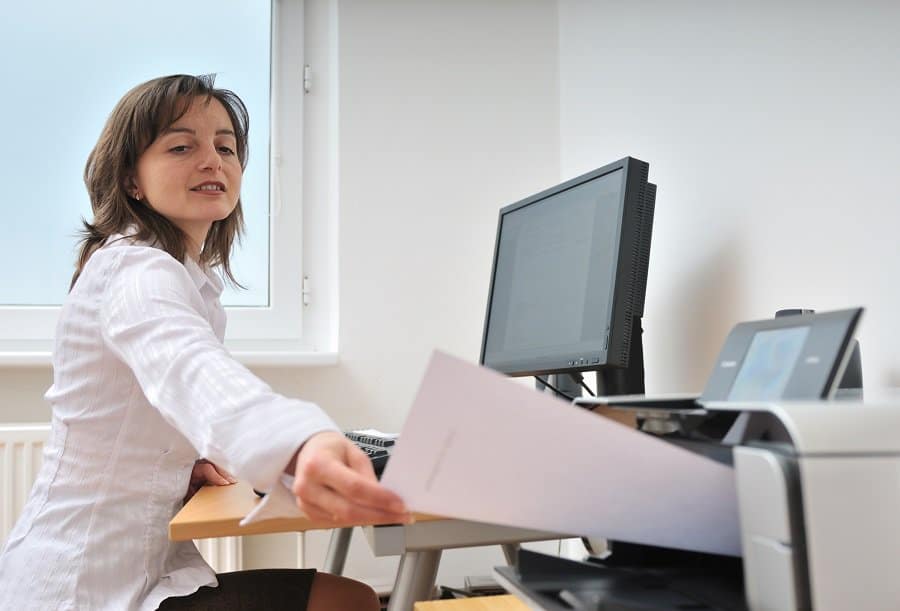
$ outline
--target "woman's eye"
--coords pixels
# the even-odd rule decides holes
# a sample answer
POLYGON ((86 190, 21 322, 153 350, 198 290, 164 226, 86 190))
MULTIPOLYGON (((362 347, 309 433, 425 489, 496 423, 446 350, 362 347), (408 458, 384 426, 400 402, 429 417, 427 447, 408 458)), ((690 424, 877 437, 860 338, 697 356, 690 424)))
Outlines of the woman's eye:
POLYGON ((226 154, 231 155, 235 155, 234 150, 229 147, 225 146, 220 146, 219 149, 220 152, 226 154))
POLYGON ((170 148, 169 151, 175 153, 183 153, 187 151, 188 150, 188 146, 184 145, 181 145, 170 148))

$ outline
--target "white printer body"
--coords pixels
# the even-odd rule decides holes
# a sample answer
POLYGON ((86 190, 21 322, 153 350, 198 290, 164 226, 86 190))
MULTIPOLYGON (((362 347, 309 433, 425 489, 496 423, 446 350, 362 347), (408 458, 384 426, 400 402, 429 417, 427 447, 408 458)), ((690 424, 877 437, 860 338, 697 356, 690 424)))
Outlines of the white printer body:
MULTIPOLYGON (((677 550, 670 578, 655 560, 627 565, 624 571, 606 559, 581 563, 521 551, 517 567, 498 567, 494 573, 500 583, 538 610, 557 611, 568 609, 707 609, 767 611, 865 611, 900 610, 900 402, 869 405, 858 401, 708 402, 699 409, 672 412, 616 408, 636 412, 646 429, 664 431, 666 440, 734 466, 742 550, 736 580, 717 581, 715 566, 735 560, 712 556, 696 570, 694 553, 688 550, 683 562, 694 571, 689 580, 682 579, 677 550), (560 600, 560 593, 577 591, 589 602, 578 607, 560 600), (633 576, 644 573, 658 581, 645 590, 632 587, 633 576), (721 438, 708 437, 710 422, 726 423, 721 438)), ((629 542, 615 541, 611 558, 616 557, 618 546, 629 542)), ((650 551, 673 552, 650 545, 650 551)))
POLYGON ((712 403, 704 406, 711 412, 740 410, 745 428, 733 452, 741 524, 746 602, 753 611, 807 608, 826 610, 900 609, 900 402, 868 405, 864 403, 815 401, 764 403, 712 403))

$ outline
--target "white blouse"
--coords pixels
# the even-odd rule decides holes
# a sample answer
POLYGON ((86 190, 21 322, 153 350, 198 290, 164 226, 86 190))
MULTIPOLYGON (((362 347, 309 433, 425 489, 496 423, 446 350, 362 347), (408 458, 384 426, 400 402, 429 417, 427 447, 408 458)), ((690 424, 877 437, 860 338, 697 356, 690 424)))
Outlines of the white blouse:
POLYGON ((282 397, 231 357, 223 344, 225 313, 219 300, 222 281, 190 260, 182 264, 160 249, 112 237, 89 260, 61 311, 53 357, 54 379, 46 397, 53 409, 51 437, 45 448, 43 465, 23 512, 0 555, 0 609, 81 610, 154 610, 167 597, 188 595, 204 585, 217 585, 216 577, 191 542, 169 542, 166 525, 181 507, 195 460, 203 456, 259 489, 270 490, 298 447, 313 433, 338 429, 317 405, 282 397))

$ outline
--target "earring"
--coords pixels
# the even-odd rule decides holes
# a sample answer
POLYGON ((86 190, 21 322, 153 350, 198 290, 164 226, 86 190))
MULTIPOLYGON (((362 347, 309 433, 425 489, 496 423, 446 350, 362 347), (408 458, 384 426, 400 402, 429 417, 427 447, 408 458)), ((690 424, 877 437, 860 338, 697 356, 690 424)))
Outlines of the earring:
POLYGON ((134 199, 138 200, 139 202, 142 198, 142 194, 137 190, 135 190, 133 194, 134 199))

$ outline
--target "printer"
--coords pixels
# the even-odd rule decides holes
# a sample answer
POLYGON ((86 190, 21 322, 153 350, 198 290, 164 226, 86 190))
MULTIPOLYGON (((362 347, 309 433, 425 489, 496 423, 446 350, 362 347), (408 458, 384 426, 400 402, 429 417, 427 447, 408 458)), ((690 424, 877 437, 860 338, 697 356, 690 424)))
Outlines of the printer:
POLYGON ((867 403, 858 397, 835 399, 853 352, 852 337, 861 309, 738 324, 728 337, 704 393, 696 398, 635 396, 578 399, 585 408, 595 404, 634 414, 642 429, 690 450, 730 465, 734 468, 741 536, 740 558, 619 541, 611 542, 611 554, 579 562, 521 550, 517 566, 495 568, 497 581, 538 610, 720 609, 783 610, 802 609, 831 610, 900 609, 900 402, 867 403))
MULTIPOLYGON (((581 563, 546 557, 546 563, 525 551, 518 566, 497 568, 495 574, 500 583, 538 609, 727 609, 778 610, 805 609, 828 610, 900 609, 900 403, 876 405, 845 401, 786 402, 709 405, 708 416, 714 418, 723 411, 734 413, 748 425, 741 439, 731 447, 737 487, 743 556, 730 571, 719 570, 732 563, 731 558, 658 549, 660 558, 612 563, 594 562, 581 563), (643 574, 650 579, 645 588, 620 584, 643 574), (560 591, 570 593, 569 600, 559 598, 560 591), (580 606, 572 601, 572 595, 585 601, 580 606), (691 564, 687 572, 681 564, 691 564)), ((616 541, 610 559, 618 554, 616 541)))

